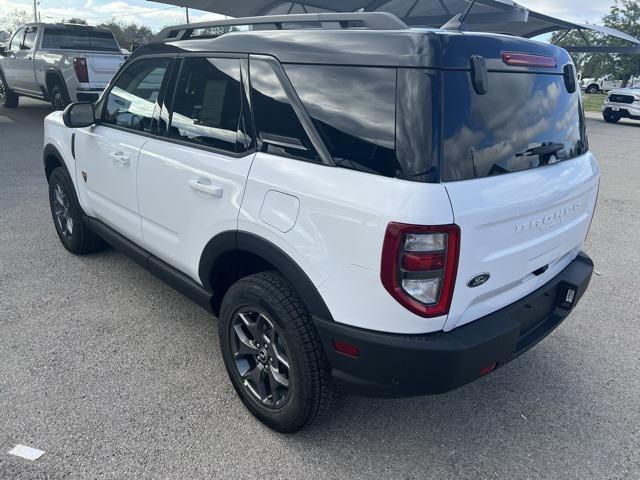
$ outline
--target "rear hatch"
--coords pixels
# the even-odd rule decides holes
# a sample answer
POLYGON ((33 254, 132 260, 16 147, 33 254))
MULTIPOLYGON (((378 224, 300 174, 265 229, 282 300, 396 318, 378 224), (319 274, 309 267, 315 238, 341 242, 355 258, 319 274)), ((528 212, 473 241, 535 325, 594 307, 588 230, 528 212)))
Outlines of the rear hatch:
POLYGON ((455 223, 461 228, 461 243, 456 285, 445 330, 449 330, 495 311, 527 295, 554 277, 576 257, 587 234, 596 202, 599 180, 598 166, 588 150, 579 88, 574 88, 572 83, 577 82, 569 56, 564 50, 545 44, 510 37, 471 35, 451 35, 444 60, 449 66, 461 69, 443 71, 442 146, 440 177, 450 197, 455 223), (469 65, 474 54, 483 58, 475 64, 476 73, 469 65))

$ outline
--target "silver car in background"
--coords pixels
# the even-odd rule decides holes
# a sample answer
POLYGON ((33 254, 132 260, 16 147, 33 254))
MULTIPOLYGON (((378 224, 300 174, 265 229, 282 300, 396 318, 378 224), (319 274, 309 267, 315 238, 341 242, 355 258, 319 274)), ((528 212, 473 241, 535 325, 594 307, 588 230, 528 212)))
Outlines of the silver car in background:
POLYGON ((124 62, 125 58, 112 32, 107 29, 83 25, 32 23, 18 29, 7 44, 0 51, 0 105, 10 108, 17 107, 20 95, 50 101, 56 108, 61 109, 71 102, 84 101, 95 102, 113 76, 124 62))

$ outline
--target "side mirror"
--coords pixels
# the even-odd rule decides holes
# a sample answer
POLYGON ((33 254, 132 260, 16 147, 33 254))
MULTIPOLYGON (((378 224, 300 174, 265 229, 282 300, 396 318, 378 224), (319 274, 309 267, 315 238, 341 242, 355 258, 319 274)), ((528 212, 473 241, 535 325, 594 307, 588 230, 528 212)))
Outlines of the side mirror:
POLYGON ((81 102, 79 103, 73 103, 67 106, 63 113, 63 120, 66 127, 73 128, 81 128, 90 126, 95 123, 95 114, 93 104, 88 102, 81 102))
POLYGON ((3 45, 1 46, 0 47, 0 56, 6 56, 7 52, 8 45, 3 45))

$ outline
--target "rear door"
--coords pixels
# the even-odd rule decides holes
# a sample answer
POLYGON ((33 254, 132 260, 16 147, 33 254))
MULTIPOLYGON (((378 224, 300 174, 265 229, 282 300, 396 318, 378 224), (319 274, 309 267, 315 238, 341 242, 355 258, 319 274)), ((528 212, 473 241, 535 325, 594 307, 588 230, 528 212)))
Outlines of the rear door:
POLYGON ((80 187, 80 194, 88 214, 99 219, 136 243, 142 243, 142 237, 136 180, 140 150, 153 136, 153 116, 163 79, 171 61, 168 57, 141 59, 133 62, 118 76, 109 92, 104 97, 104 106, 100 120, 94 126, 76 130, 75 151, 78 176, 77 183, 80 187))
POLYGON ((237 230, 237 217, 244 193, 247 178, 255 153, 253 146, 246 83, 247 58, 215 56, 201 57, 190 56, 183 59, 175 83, 175 96, 162 107, 159 122, 159 130, 164 137, 151 140, 142 147, 138 172, 138 194, 145 248, 155 255, 198 281, 198 265, 201 254, 209 240, 222 231, 237 230))
POLYGON ((505 65, 498 69, 489 71, 487 93, 477 94, 468 71, 443 72, 444 94, 442 177, 453 207, 454 221, 461 227, 461 245, 456 287, 445 330, 449 330, 499 309, 537 289, 556 275, 578 254, 588 231, 596 201, 599 178, 598 166, 587 149, 584 121, 579 90, 570 94, 563 75, 556 68, 549 71, 512 71, 505 65))

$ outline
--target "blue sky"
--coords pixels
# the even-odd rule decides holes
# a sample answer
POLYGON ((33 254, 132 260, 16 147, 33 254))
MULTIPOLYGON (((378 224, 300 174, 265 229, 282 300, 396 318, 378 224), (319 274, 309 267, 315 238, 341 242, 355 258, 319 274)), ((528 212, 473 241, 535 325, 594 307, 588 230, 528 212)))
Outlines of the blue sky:
MULTIPOLYGON (((144 0, 39 0, 41 13, 43 21, 55 21, 65 18, 79 16, 85 18, 92 24, 96 24, 111 18, 126 22, 134 21, 145 24, 156 30, 168 25, 185 22, 185 14, 184 9, 144 0)), ((613 3, 613 0, 535 0, 520 0, 518 3, 537 11, 570 20, 581 21, 598 22, 613 3)), ((32 12, 32 0, 0 0, 0 17, 12 9, 17 8, 32 12)), ((204 12, 192 11, 190 15, 193 21, 220 18, 219 15, 204 12)))

